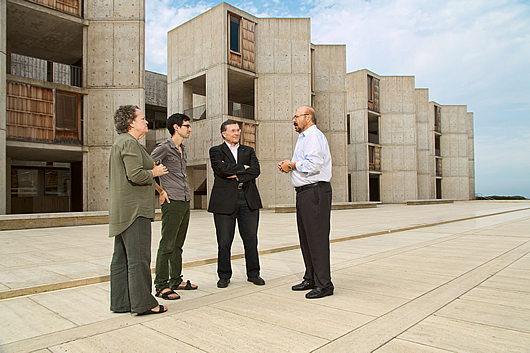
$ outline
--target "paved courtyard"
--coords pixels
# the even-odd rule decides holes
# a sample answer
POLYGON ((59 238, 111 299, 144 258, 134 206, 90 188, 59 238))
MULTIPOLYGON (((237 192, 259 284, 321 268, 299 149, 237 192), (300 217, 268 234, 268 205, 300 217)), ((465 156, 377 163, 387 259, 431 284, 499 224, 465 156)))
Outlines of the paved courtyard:
MULTIPOLYGON (((301 281, 304 269, 298 243, 294 214, 276 214, 269 210, 261 212, 259 242, 262 276, 267 282, 265 286, 256 286, 246 281, 241 240, 236 237, 233 248, 233 277, 228 289, 216 288, 216 242, 212 216, 204 211, 193 211, 184 251, 184 277, 199 285, 197 291, 180 291, 181 300, 163 302, 170 308, 166 314, 142 316, 110 313, 108 273, 113 241, 107 237, 107 225, 0 231, 0 352, 373 352, 530 352, 530 202, 469 202, 449 204, 415 206, 397 205, 380 205, 376 208, 332 211, 332 277, 335 287, 334 296, 313 300, 304 299, 305 292, 292 292, 289 287, 301 281)), ((152 265, 160 236, 160 222, 153 222, 152 265)))

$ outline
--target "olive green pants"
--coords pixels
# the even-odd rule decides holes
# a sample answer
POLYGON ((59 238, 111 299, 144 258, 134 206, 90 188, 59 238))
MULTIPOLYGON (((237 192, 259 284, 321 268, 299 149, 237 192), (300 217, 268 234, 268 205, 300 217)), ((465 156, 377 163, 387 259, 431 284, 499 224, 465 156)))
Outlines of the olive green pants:
POLYGON ((171 287, 176 288, 182 281, 182 249, 186 236, 190 214, 190 202, 171 200, 171 203, 164 202, 161 207, 162 213, 162 222, 161 237, 157 253, 155 277, 154 283, 156 289, 162 289, 171 287))

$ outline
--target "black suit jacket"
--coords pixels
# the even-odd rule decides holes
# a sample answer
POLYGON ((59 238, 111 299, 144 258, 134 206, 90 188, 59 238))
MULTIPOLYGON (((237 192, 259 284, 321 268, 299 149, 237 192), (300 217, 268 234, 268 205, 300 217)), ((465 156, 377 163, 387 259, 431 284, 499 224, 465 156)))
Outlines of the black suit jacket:
POLYGON ((211 163, 215 178, 209 201, 208 212, 224 214, 232 214, 235 210, 238 193, 238 184, 242 182, 244 191, 248 206, 252 210, 262 208, 261 199, 256 185, 255 180, 260 174, 260 165, 253 148, 245 145, 240 145, 238 149, 238 162, 237 164, 228 146, 224 142, 220 145, 212 147, 209 151, 211 163), (228 177, 235 174, 238 180, 228 177), (249 169, 245 169, 244 165, 248 165, 249 169))

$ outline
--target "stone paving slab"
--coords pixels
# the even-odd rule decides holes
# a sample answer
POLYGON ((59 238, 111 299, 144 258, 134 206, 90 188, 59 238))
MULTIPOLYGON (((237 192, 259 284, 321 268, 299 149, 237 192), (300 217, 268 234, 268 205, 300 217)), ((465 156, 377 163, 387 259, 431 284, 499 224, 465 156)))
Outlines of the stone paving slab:
MULTIPOLYGON (((347 210, 333 216, 333 229, 345 233, 349 227, 359 237, 343 238, 334 234, 336 241, 331 244, 332 270, 335 292, 333 296, 315 300, 304 299, 304 292, 293 292, 289 288, 302 279, 303 265, 299 249, 274 248, 274 238, 284 247, 286 238, 297 238, 288 231, 297 231, 290 218, 264 212, 260 229, 260 250, 265 238, 269 245, 261 256, 262 274, 267 282, 266 286, 256 286, 246 281, 244 259, 233 259, 234 276, 228 289, 218 289, 215 284, 217 279, 215 263, 185 267, 184 276, 200 286, 197 291, 180 291, 181 300, 163 302, 169 307, 169 313, 139 317, 133 315, 111 313, 108 308, 109 287, 108 282, 0 300, 0 352, 81 352, 122 351, 133 352, 160 351, 247 352, 251 351, 272 352, 348 351, 359 352, 525 352, 530 345, 530 293, 528 289, 530 256, 530 235, 524 236, 530 212, 524 204, 502 204, 502 208, 486 208, 480 203, 456 203, 449 205, 413 206, 420 211, 417 219, 410 215, 410 207, 383 207, 372 210, 347 210), (397 223, 384 222, 387 229, 374 225, 383 215, 397 223), (490 232, 503 229, 508 226, 516 235, 490 232), (437 225, 420 223, 435 216, 437 225), (274 231, 269 233, 263 223, 270 224, 274 231), (278 229, 287 229, 287 234, 277 234, 278 229), (456 222, 456 215, 467 220, 456 222), (468 219, 473 214, 482 218, 468 219), (487 212, 499 214, 486 217, 487 212), (360 227, 366 234, 358 233, 360 227), (358 214, 367 211, 375 213, 358 214)), ((189 233, 190 247, 186 252, 194 255, 194 249, 201 249, 211 236, 206 229, 195 229, 189 233)), ((76 276, 58 261, 57 275, 76 276)), ((32 270, 40 267, 26 265, 13 270, 32 270)), ((208 220, 200 214, 196 223, 208 224, 208 220)), ((102 258, 91 258, 89 264, 99 263, 102 258)), ((0 241, 9 240, 0 232, 0 241)))

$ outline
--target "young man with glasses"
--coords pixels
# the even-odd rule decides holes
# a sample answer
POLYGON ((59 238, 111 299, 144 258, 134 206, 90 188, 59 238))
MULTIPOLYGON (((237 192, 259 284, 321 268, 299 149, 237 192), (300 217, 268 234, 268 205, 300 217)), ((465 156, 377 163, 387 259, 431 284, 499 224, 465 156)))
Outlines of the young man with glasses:
POLYGON ((162 214, 162 220, 161 237, 157 254, 155 276, 154 282, 157 296, 169 300, 175 300, 180 298, 175 290, 195 290, 198 286, 182 280, 182 248, 185 240, 189 222, 191 193, 188 185, 186 172, 187 158, 186 146, 182 144, 183 140, 189 138, 191 131, 190 119, 186 115, 177 113, 170 116, 165 124, 172 137, 156 146, 150 155, 156 163, 161 163, 168 168, 168 174, 159 177, 160 185, 156 184, 155 188, 159 192, 162 214))

